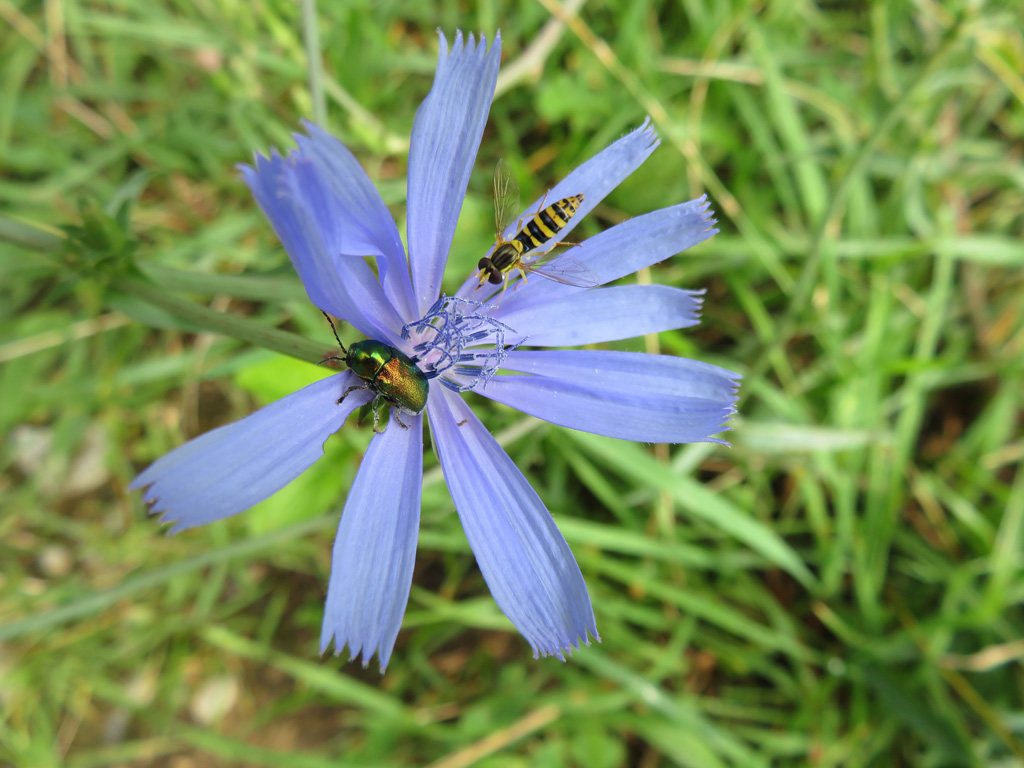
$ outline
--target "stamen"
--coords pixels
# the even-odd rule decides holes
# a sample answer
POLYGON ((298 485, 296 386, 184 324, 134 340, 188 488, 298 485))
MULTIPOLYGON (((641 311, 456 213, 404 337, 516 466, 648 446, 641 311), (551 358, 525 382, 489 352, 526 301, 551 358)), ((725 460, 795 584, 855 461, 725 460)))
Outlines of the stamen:
POLYGON ((483 387, 500 368, 508 353, 523 343, 506 346, 505 333, 514 333, 514 329, 483 312, 497 307, 467 299, 442 295, 421 319, 407 324, 402 329, 402 339, 408 339, 415 333, 426 337, 412 346, 428 379, 441 377, 441 384, 454 392, 465 392, 478 386, 483 387), (468 346, 486 341, 493 340, 493 349, 488 348, 466 351, 468 346), (461 383, 449 377, 443 377, 445 373, 469 379, 468 383, 461 383))
POLYGON ((457 384, 450 380, 451 379, 443 378, 440 381, 443 386, 451 391, 458 393, 461 393, 467 390, 467 388, 457 384))

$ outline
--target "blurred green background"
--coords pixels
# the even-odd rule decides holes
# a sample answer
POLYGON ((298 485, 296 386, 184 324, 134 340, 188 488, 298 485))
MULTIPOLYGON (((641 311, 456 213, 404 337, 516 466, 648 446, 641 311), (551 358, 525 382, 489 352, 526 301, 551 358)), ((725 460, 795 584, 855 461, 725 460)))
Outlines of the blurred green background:
POLYGON ((328 443, 326 458, 277 496, 234 519, 168 538, 126 486, 139 469, 188 438, 242 416, 324 373, 312 366, 185 323, 144 300, 112 289, 104 263, 86 277, 69 268, 71 256, 130 252, 167 295, 304 336, 330 350, 333 340, 233 167, 288 138, 313 111, 299 5, 288 0, 0 1, 0 496, 0 764, 18 766, 587 766, 1020 766, 1024 760, 1022 381, 1024 377, 1024 35, 1019 2, 749 2, 606 0, 411 3, 322 1, 318 17, 330 127, 359 157, 403 228, 408 133, 436 66, 437 28, 503 32, 503 72, 449 264, 448 286, 457 286, 492 239, 490 172, 499 156, 516 167, 526 200, 651 114, 663 146, 576 231, 582 237, 639 214, 709 192, 723 232, 639 278, 708 291, 701 327, 611 346, 692 356, 745 373, 732 447, 631 445, 549 426, 474 397, 474 404, 554 513, 588 580, 603 641, 568 661, 536 660, 493 603, 477 571, 432 454, 427 459, 420 547, 409 610, 387 675, 316 654, 334 527, 371 431, 350 424, 328 443), (94 227, 65 246, 56 236, 84 220, 94 227))

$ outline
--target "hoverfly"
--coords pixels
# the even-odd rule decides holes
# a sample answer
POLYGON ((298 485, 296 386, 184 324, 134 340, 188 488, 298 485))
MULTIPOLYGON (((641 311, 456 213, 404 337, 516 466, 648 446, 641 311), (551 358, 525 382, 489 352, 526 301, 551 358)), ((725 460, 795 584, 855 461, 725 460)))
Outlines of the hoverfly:
MULTIPOLYGON (((503 235, 519 209, 519 187, 509 164, 501 158, 496 165, 494 173, 494 200, 496 231, 496 245, 490 256, 482 258, 478 264, 478 271, 474 276, 479 278, 478 289, 486 283, 494 285, 503 284, 502 293, 507 288, 509 276, 513 269, 518 270, 525 283, 527 273, 535 273, 553 281, 579 287, 592 287, 598 282, 592 272, 581 263, 563 254, 554 255, 546 253, 533 260, 523 259, 526 254, 548 242, 558 234, 575 214, 584 200, 584 194, 579 194, 559 200, 545 207, 542 199, 541 207, 523 227, 521 219, 519 231, 508 240, 503 235)), ((556 242, 552 247, 578 244, 556 242)))

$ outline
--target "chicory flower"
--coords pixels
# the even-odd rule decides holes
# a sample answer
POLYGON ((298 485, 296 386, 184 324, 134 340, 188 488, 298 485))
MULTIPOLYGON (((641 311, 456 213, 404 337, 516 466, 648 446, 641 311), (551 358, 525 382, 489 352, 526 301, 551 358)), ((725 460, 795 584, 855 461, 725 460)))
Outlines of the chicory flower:
MULTIPOLYGON (((530 349, 600 343, 694 325, 702 302, 699 293, 669 287, 632 285, 586 288, 533 278, 503 293, 471 276, 453 296, 440 295, 442 276, 495 87, 500 55, 500 37, 490 46, 458 34, 450 51, 443 35, 434 85, 417 113, 410 145, 407 211, 408 259, 392 216, 356 159, 339 141, 311 123, 288 155, 256 156, 254 167, 241 166, 242 175, 287 251, 314 305, 414 359, 430 382, 425 411, 447 485, 481 571, 499 607, 539 655, 563 656, 598 634, 586 585, 570 550, 538 495, 459 394, 469 390, 561 426, 643 443, 714 441, 734 410, 737 375, 714 366, 677 357, 613 351, 530 349)), ((321 641, 321 653, 331 644, 367 664, 376 651, 382 671, 388 664, 409 598, 419 523, 423 444, 423 416, 402 414, 407 429, 394 424, 373 436, 345 505, 335 543, 321 641)), ((317 382, 237 422, 201 435, 156 462, 134 480, 152 510, 181 530, 237 514, 281 489, 323 455, 323 442, 375 394, 370 390, 345 391, 364 382, 348 369, 317 382)), ((710 238, 716 231, 705 198, 633 218, 583 242, 572 254, 602 286, 710 238)), ((558 237, 562 238, 659 145, 646 123, 584 163, 545 196, 549 202, 582 193, 585 201, 558 237)))

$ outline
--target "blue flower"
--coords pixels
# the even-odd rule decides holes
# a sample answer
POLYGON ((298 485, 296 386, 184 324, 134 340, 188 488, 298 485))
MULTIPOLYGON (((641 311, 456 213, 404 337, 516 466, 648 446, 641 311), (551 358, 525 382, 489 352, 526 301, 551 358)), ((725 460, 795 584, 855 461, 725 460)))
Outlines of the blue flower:
MULTIPOLYGON (((538 495, 461 397, 468 390, 562 426, 628 440, 672 443, 714 440, 734 411, 737 375, 711 365, 670 356, 597 350, 517 349, 520 344, 546 348, 599 343, 695 325, 701 302, 699 293, 663 286, 627 285, 586 289, 534 277, 503 293, 471 276, 454 296, 441 296, 442 275, 493 95, 499 66, 500 38, 490 46, 458 34, 450 51, 443 36, 433 88, 417 112, 410 145, 407 212, 408 258, 390 212, 353 155, 337 140, 313 124, 287 155, 256 156, 255 167, 241 166, 243 177, 285 247, 314 305, 415 359, 430 381, 426 413, 443 473, 479 567, 499 607, 539 655, 563 656, 598 634, 587 588, 570 550, 538 495)), ((376 651, 382 671, 388 664, 409 598, 419 523, 423 444, 423 416, 402 414, 408 428, 389 427, 372 438, 345 505, 335 543, 321 641, 367 663, 376 651)), ((338 403, 341 393, 362 382, 349 370, 317 382, 237 422, 197 437, 154 463, 133 482, 152 509, 180 530, 237 514, 278 491, 323 455, 323 442, 374 395, 358 389, 338 403)), ((585 241, 571 252, 601 286, 680 252, 717 232, 703 197, 631 219, 585 241)), ((546 195, 548 202, 582 193, 585 201, 559 236, 563 236, 651 154, 659 142, 647 123, 585 162, 546 195)), ((540 199, 524 210, 536 212, 540 199)))

